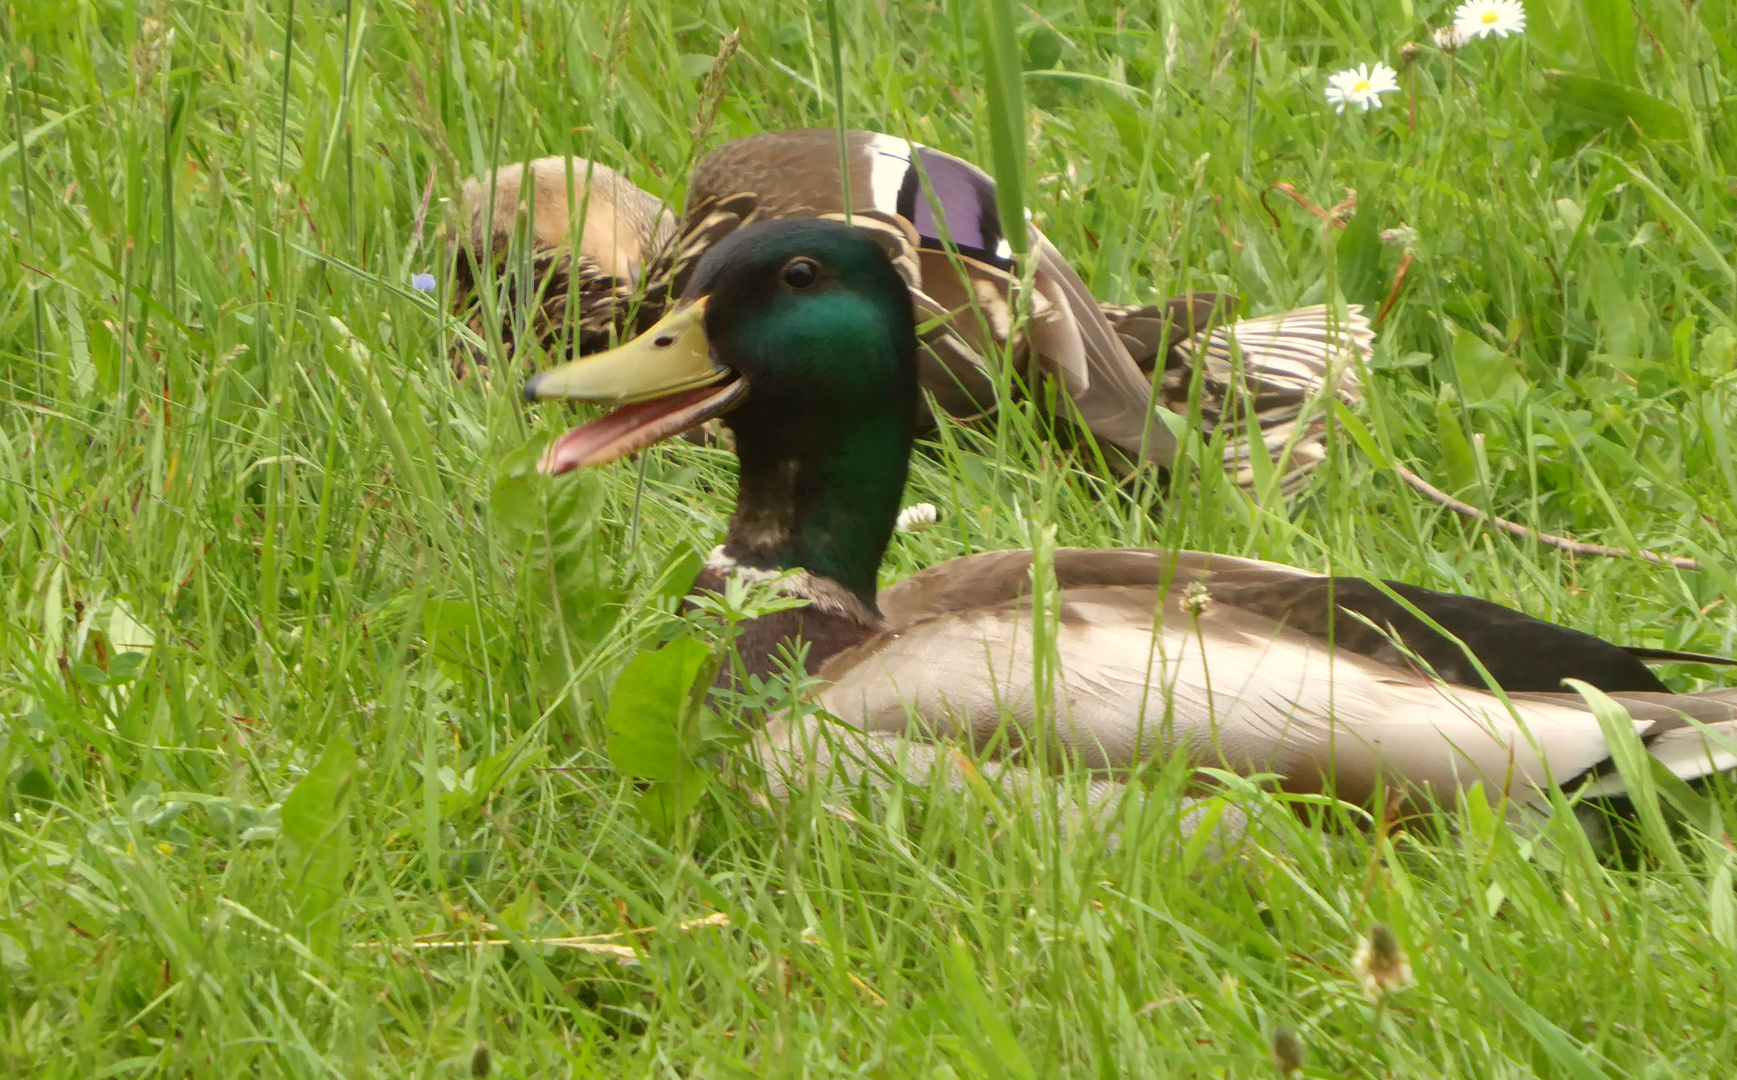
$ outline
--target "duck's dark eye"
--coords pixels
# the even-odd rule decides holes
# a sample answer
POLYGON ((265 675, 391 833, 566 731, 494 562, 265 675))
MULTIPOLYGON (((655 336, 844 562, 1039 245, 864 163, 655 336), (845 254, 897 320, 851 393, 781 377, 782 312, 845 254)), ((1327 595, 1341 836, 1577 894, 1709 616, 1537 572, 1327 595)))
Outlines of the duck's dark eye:
POLYGON ((812 285, 819 277, 819 268, 813 260, 808 258, 795 258, 786 265, 783 272, 783 280, 792 288, 804 289, 812 285))

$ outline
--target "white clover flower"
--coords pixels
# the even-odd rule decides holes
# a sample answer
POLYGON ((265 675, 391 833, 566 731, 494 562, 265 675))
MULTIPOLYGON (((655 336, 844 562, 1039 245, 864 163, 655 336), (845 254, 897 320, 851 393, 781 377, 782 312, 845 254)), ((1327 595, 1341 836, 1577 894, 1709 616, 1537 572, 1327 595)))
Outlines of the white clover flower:
POLYGON ((1526 25, 1526 13, 1519 0, 1467 0, 1455 10, 1454 25, 1455 32, 1468 40, 1485 37, 1494 34, 1499 37, 1522 33, 1526 25))
POLYGON ((912 505, 900 511, 895 526, 897 531, 907 533, 921 533, 932 527, 938 521, 938 510, 933 504, 925 502, 912 505))
POLYGON ((1381 105, 1378 95, 1399 90, 1397 72, 1385 63, 1377 62, 1372 68, 1365 64, 1329 76, 1326 96, 1328 103, 1336 106, 1336 112, 1342 113, 1348 105, 1361 106, 1365 111, 1381 105))
POLYGON ((1408 225, 1402 224, 1396 227, 1384 230, 1379 233, 1379 239, 1382 244, 1399 247, 1408 250, 1417 242, 1419 234, 1416 229, 1408 225))
POLYGON ((1438 49, 1448 52, 1455 52, 1469 42, 1470 38, 1462 31, 1458 25, 1451 25, 1434 29, 1431 33, 1433 43, 1438 49))

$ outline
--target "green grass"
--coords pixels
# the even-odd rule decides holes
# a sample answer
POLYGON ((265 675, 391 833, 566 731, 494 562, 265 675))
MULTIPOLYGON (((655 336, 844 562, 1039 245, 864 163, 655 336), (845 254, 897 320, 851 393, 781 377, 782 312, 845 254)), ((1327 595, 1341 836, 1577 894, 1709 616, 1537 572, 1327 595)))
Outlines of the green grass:
MULTIPOLYGON (((1522 832, 1482 815, 1383 836, 1346 807, 1307 823, 1255 788, 1226 796, 1259 816, 1247 844, 1225 855, 1190 849, 1173 822, 1177 777, 1165 773, 1116 846, 950 792, 900 791, 849 816, 810 800, 773 812, 720 785, 673 843, 642 824, 602 749, 609 685, 634 650, 671 632, 680 570, 717 539, 728 510, 729 458, 677 443, 630 465, 547 483, 529 467, 559 416, 520 408, 517 369, 455 383, 439 303, 409 290, 410 274, 449 265, 438 227, 462 176, 494 162, 565 151, 596 157, 678 204, 685 172, 703 149, 763 128, 837 122, 823 5, 277 3, 146 5, 31 0, 5 9, 0 292, 0 1072, 29 1077, 466 1076, 486 1043, 495 1076, 1262 1076, 1275 1027, 1300 1035, 1313 1076, 1709 1077, 1737 1061, 1734 798, 1720 785, 1675 848, 1617 866, 1598 862, 1567 815, 1522 832), (1348 969, 1374 922, 1393 927, 1418 984, 1376 1005, 1348 969), (706 147, 690 140, 711 55, 734 26, 745 28, 706 147), (537 943, 648 926, 632 958, 537 943), (507 944, 411 949, 421 937, 507 944), (732 925, 678 929, 720 911, 732 925)), ((1367 572, 1478 594, 1631 643, 1737 652, 1737 431, 1737 250, 1737 7, 1715 2, 1531 0, 1525 37, 1417 57, 1383 110, 1335 117, 1321 96, 1328 72, 1399 53, 1447 18, 1447 4, 1178 0, 1123 9, 1051 2, 1014 11, 1025 63, 1027 200, 1041 225, 1106 299, 1228 287, 1257 312, 1335 297, 1381 306, 1404 254, 1379 234, 1406 224, 1417 236, 1357 413, 1381 449, 1464 497, 1550 531, 1698 556, 1706 572, 1567 558, 1443 515, 1344 437, 1300 500, 1251 505, 1209 471, 1169 493, 1106 488, 1041 439, 1019 408, 978 432, 948 427, 917 463, 911 496, 943 507, 939 528, 895 541, 888 578, 962 552, 1032 543, 1174 544, 1367 572), (1267 188, 1283 181, 1323 208, 1359 193, 1342 232, 1267 188)), ((840 4, 848 119, 990 162, 974 5, 840 4)), ((1684 689, 1715 673, 1677 669, 1684 689)))

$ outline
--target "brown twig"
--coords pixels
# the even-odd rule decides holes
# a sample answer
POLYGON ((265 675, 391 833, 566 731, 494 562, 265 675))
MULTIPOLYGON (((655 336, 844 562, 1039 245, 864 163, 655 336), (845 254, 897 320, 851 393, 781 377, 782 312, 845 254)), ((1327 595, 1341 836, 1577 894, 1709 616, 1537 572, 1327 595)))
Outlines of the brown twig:
POLYGON ((1342 230, 1346 228, 1350 219, 1356 213, 1358 202, 1358 196, 1355 189, 1347 188, 1347 197, 1327 211, 1326 220, 1335 227, 1342 230))
POLYGON ((1593 544, 1545 533, 1505 519, 1458 499, 1435 487, 1422 477, 1404 466, 1396 463, 1395 468, 1407 484, 1434 502, 1459 515, 1486 523, 1515 537, 1534 540, 1543 545, 1577 555, 1618 558, 1627 557, 1688 571, 1700 571, 1703 565, 1692 559, 1664 555, 1645 549, 1631 549, 1593 544))
POLYGON ((1396 301, 1405 281, 1409 269, 1413 261, 1413 256, 1408 250, 1404 255, 1395 275, 1390 291, 1379 311, 1374 321, 1374 326, 1379 329, 1396 301))
POLYGON ((1269 185, 1267 188, 1263 189, 1259 197, 1262 208, 1266 211, 1273 222, 1275 229, 1282 227, 1282 223, 1276 213, 1272 209, 1267 199, 1268 194, 1272 189, 1279 185, 1269 185))
POLYGON ((1347 189, 1347 198, 1329 210, 1323 209, 1306 197, 1292 184, 1281 181, 1272 184, 1262 191, 1260 198, 1262 206, 1273 220, 1276 228, 1280 225, 1280 220, 1267 201, 1267 193, 1276 190, 1290 197, 1298 206, 1336 228, 1342 230, 1346 228, 1348 219, 1356 207, 1357 193, 1352 189, 1347 189))

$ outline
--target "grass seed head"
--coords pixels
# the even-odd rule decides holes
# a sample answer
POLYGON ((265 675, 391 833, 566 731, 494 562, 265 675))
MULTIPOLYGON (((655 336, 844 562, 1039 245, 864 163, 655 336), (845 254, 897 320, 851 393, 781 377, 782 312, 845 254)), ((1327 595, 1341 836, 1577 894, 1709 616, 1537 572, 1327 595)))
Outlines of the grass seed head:
POLYGON ((1271 1058, 1275 1067, 1282 1076, 1291 1076, 1302 1069, 1305 1059, 1305 1046, 1299 1035, 1287 1027, 1277 1026, 1272 1031, 1270 1043, 1271 1058))
POLYGON ((1352 967, 1367 995, 1373 1000, 1378 1001, 1412 985, 1414 981, 1411 965, 1392 930, 1382 923, 1375 923, 1352 959, 1352 967))

